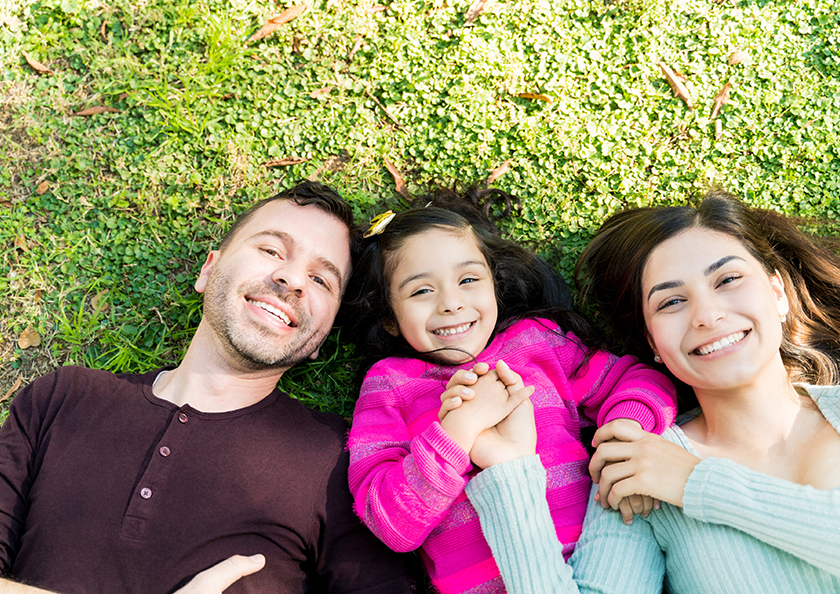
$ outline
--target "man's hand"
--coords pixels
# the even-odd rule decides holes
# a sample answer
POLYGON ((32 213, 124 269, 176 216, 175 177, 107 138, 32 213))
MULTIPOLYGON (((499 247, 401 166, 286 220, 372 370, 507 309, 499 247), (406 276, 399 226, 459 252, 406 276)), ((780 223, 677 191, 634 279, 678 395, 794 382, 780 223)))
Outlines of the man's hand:
POLYGON ((263 568, 265 564, 265 557, 261 555, 254 555, 250 557, 235 555, 198 574, 185 586, 174 594, 220 594, 227 588, 239 579, 263 568))

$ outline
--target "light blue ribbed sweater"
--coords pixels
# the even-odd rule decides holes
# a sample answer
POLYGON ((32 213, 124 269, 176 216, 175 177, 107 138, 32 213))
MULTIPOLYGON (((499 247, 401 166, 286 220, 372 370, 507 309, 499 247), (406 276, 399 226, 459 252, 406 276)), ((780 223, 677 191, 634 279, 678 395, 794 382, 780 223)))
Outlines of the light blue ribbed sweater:
MULTIPOLYGON (((689 477, 684 494, 684 508, 664 504, 646 519, 637 516, 631 526, 624 525, 621 515, 590 501, 582 535, 568 566, 563 562, 562 549, 554 533, 545 498, 545 473, 536 455, 491 467, 469 481, 466 492, 479 514, 482 528, 495 557, 509 594, 660 594, 664 591, 674 594, 801 594, 840 593, 840 489, 823 491, 760 474, 726 459, 708 458, 699 463, 689 477)), ((840 386, 805 386, 830 424, 840 433, 840 386)), ((667 430, 663 436, 697 455, 679 426, 667 430)))

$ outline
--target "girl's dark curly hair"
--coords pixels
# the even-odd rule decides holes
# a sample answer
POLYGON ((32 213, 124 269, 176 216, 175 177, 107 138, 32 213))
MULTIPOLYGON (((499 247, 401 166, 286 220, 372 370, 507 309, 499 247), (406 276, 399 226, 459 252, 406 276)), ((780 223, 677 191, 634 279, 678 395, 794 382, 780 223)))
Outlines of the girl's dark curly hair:
POLYGON ((381 234, 370 237, 357 260, 344 300, 344 327, 372 362, 381 358, 393 356, 421 357, 430 353, 416 353, 401 336, 394 336, 385 329, 396 325, 395 315, 389 300, 389 272, 394 269, 394 258, 407 239, 431 229, 450 229, 457 233, 473 233, 493 275, 499 315, 493 336, 521 319, 540 317, 554 320, 566 331, 573 331, 584 347, 591 349, 601 346, 597 329, 573 310, 573 302, 566 283, 550 265, 534 253, 512 241, 502 239, 489 214, 492 206, 502 206, 502 216, 510 212, 515 199, 501 190, 472 188, 462 194, 446 189, 439 190, 421 200, 424 206, 397 213, 381 234))

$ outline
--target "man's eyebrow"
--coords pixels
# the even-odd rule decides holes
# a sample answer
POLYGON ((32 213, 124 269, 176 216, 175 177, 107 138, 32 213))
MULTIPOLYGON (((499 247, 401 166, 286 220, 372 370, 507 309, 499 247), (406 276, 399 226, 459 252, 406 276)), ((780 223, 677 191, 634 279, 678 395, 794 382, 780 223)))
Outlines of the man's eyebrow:
MULTIPOLYGON (((257 238, 263 236, 269 236, 274 237, 294 247, 296 244, 294 237, 287 233, 279 230, 267 229, 255 234, 252 238, 257 238)), ((342 285, 343 277, 338 267, 326 257, 319 256, 315 259, 321 266, 328 270, 331 274, 335 276, 340 288, 342 285)))
MULTIPOLYGON (((730 256, 726 256, 713 263, 703 271, 705 277, 710 275, 730 261, 736 259, 742 260, 744 259, 737 256, 731 255, 730 256)), ((679 280, 674 280, 661 283, 653 286, 648 295, 648 301, 654 292, 679 287, 684 285, 684 282, 679 280)))
MULTIPOLYGON (((482 260, 469 260, 457 264, 452 268, 456 269, 465 268, 470 266, 477 265, 487 268, 487 264, 482 260)), ((412 281, 423 278, 431 274, 428 272, 422 272, 411 276, 402 281, 398 287, 399 291, 412 281)))

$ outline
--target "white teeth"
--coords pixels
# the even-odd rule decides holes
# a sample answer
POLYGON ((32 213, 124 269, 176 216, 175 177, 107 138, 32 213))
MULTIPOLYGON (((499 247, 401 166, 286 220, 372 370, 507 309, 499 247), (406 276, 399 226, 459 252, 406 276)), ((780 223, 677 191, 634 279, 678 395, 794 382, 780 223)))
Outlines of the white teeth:
POLYGON ((740 341, 748 334, 742 331, 725 337, 711 344, 705 345, 696 349, 695 352, 700 355, 706 355, 724 348, 740 341))
POLYGON ((291 326, 291 321, 287 315, 282 311, 265 302, 250 300, 249 298, 247 301, 253 305, 257 306, 274 315, 280 318, 286 325, 291 326))
POLYGON ((457 334, 464 332, 470 328, 473 322, 470 322, 453 328, 441 329, 432 331, 433 334, 441 336, 449 336, 457 334))

